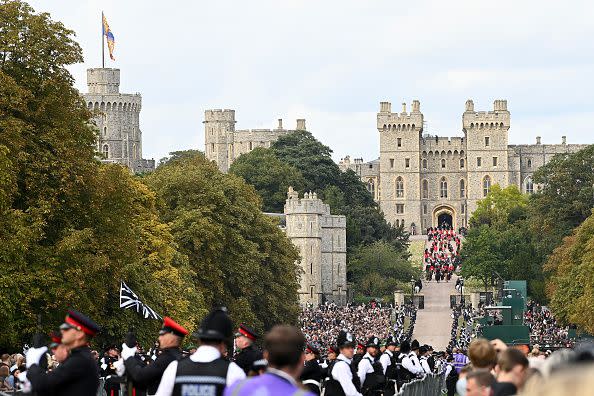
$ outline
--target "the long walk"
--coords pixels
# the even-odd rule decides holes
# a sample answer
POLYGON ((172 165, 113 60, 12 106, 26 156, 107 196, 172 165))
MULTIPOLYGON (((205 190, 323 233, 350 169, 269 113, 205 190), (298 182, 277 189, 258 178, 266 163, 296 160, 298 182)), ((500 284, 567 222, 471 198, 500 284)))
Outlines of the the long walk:
POLYGON ((449 305, 450 294, 456 294, 455 287, 456 276, 454 275, 449 282, 441 281, 438 283, 434 280, 430 282, 423 280, 423 288, 421 292, 424 296, 424 309, 418 310, 417 317, 413 333, 413 338, 415 338, 422 344, 430 344, 437 351, 445 349, 449 343, 452 323, 451 312, 449 305))

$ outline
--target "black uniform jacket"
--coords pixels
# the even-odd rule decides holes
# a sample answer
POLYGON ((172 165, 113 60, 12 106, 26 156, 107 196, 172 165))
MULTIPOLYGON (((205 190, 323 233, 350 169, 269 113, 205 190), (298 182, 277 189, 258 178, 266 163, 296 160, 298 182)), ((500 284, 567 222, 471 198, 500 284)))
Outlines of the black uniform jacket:
POLYGON ((56 396, 96 396, 99 385, 99 375, 96 363, 88 347, 73 348, 70 352, 70 356, 53 371, 48 373, 37 365, 32 365, 27 371, 27 377, 32 384, 33 392, 50 393, 56 396))
POLYGON ((156 393, 164 371, 171 362, 181 359, 181 351, 177 347, 162 349, 161 352, 155 360, 155 361, 146 366, 141 362, 133 357, 130 357, 124 361, 126 371, 128 378, 132 380, 135 386, 148 390, 147 393, 151 395, 156 393))
POLYGON ((237 354, 235 358, 235 362, 239 367, 243 369, 247 376, 253 368, 253 363, 258 360, 263 359, 263 353, 257 349, 254 345, 250 345, 248 348, 244 349, 238 354, 237 354))

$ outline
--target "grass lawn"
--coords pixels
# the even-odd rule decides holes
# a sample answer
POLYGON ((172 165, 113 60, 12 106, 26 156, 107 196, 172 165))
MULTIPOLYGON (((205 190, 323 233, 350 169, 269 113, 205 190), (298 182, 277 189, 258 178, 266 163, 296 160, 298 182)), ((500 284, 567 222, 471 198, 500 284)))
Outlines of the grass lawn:
POLYGON ((412 240, 410 242, 408 250, 411 255, 410 260, 413 264, 417 265, 422 268, 422 263, 425 247, 426 241, 422 240, 412 240))

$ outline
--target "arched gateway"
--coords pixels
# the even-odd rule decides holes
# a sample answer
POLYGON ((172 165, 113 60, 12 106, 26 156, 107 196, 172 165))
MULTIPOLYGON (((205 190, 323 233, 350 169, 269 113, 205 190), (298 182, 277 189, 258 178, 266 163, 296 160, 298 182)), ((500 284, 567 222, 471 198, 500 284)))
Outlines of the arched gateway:
POLYGON ((435 227, 443 225, 444 223, 450 225, 455 229, 457 228, 455 211, 452 207, 443 205, 434 209, 433 216, 433 226, 435 227))

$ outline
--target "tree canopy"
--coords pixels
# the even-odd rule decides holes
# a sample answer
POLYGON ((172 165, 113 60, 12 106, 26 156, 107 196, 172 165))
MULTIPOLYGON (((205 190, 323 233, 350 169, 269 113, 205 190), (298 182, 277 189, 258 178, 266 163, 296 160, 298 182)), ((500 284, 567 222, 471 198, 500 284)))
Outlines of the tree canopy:
POLYGON ((296 323, 299 308, 297 304, 298 275, 296 263, 298 252, 280 229, 277 222, 260 211, 261 201, 254 188, 235 175, 224 175, 199 152, 184 152, 176 154, 143 179, 157 194, 160 219, 169 225, 178 248, 188 259, 190 267, 196 274, 193 285, 202 292, 206 306, 226 305, 234 320, 251 323, 259 332, 279 323, 296 323))
POLYGON ((594 215, 590 215, 570 236, 565 237, 561 245, 557 247, 549 257, 544 268, 551 273, 547 286, 547 294, 550 299, 550 305, 558 320, 564 323, 573 323, 594 335, 594 311, 592 307, 594 303, 594 280, 592 275, 594 271, 594 215))

